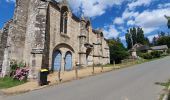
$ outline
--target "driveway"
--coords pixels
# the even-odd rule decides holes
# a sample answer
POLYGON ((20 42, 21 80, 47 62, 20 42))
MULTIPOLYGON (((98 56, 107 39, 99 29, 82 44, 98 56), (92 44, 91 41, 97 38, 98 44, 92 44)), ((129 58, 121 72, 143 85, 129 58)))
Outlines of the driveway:
POLYGON ((106 73, 99 75, 70 82, 47 88, 42 89, 40 90, 34 91, 19 95, 11 96, 1 99, 4 100, 158 100, 158 97, 163 88, 163 87, 160 86, 155 84, 155 82, 166 82, 169 78, 170 80, 170 57, 167 57, 162 59, 145 63, 143 64, 137 65, 127 68, 106 73))

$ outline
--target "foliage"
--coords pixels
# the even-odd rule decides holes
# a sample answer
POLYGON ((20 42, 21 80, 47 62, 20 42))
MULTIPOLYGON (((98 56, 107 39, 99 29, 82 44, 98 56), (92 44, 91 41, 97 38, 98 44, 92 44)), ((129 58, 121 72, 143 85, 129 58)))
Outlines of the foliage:
POLYGON ((129 55, 129 54, 123 45, 120 41, 119 37, 118 39, 114 39, 108 40, 108 42, 110 50, 110 60, 112 64, 114 60, 116 62, 114 63, 119 63, 122 61, 120 60, 126 59, 129 55))
POLYGON ((15 71, 16 70, 18 66, 17 62, 18 61, 12 60, 11 59, 10 66, 11 71, 15 71))
POLYGON ((24 83, 25 83, 25 81, 21 81, 13 79, 12 77, 7 77, 7 76, 3 78, 0 78, 0 89, 9 88, 15 86, 20 85, 24 83))
POLYGON ((152 45, 155 46, 157 45, 157 38, 155 36, 152 40, 152 45))
POLYGON ((27 80, 27 77, 29 73, 29 69, 25 67, 26 68, 19 68, 16 70, 14 75, 13 78, 21 81, 23 80, 27 80))
POLYGON ((155 36, 152 41, 153 46, 166 45, 170 48, 170 34, 168 33, 162 32, 162 31, 158 33, 158 37, 156 38, 155 36))
POLYGON ((141 53, 139 56, 145 59, 152 59, 152 57, 151 53, 141 53))
POLYGON ((162 56, 163 52, 161 51, 153 51, 149 53, 139 53, 139 56, 145 59, 149 59, 158 58, 162 56))
POLYGON ((155 51, 151 52, 151 54, 153 58, 158 58, 162 56, 160 55, 164 53, 160 51, 155 51))
POLYGON ((170 36, 164 36, 159 38, 158 37, 157 44, 158 45, 167 45, 170 49, 170 36))
POLYGON ((167 51, 168 54, 170 54, 170 47, 167 51))
POLYGON ((10 76, 13 77, 13 78, 21 81, 22 80, 26 80, 29 73, 29 72, 28 68, 26 68, 24 63, 22 61, 18 63, 16 62, 18 61, 12 60, 10 64, 10 76))
POLYGON ((126 40, 128 49, 132 48, 132 44, 133 45, 137 43, 139 43, 145 45, 149 45, 149 39, 145 37, 144 38, 144 33, 143 29, 138 27, 139 28, 132 27, 134 28, 131 28, 127 31, 126 36, 126 40))

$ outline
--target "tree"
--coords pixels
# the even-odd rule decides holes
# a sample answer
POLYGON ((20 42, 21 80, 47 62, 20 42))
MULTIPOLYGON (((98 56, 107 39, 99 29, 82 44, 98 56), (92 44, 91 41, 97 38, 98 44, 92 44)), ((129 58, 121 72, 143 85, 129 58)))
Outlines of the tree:
POLYGON ((170 17, 165 15, 165 17, 168 21, 167 25, 170 30, 170 17))
POLYGON ((152 40, 152 45, 155 46, 157 45, 157 38, 155 36, 152 40))
POLYGON ((166 33, 162 31, 160 32, 158 32, 158 36, 161 37, 167 36, 166 35, 166 33))
POLYGON ((147 45, 149 44, 149 39, 145 37, 144 38, 144 33, 143 29, 139 27, 138 28, 132 27, 134 28, 130 28, 129 31, 128 29, 126 34, 125 37, 126 35, 126 40, 128 49, 132 48, 133 45, 137 43, 139 43, 144 45, 148 44, 147 45))
POLYGON ((112 64, 114 60, 115 62, 116 63, 120 63, 121 61, 122 60, 128 57, 129 55, 125 47, 124 46, 121 42, 119 38, 115 39, 112 39, 108 40, 108 42, 110 50, 110 60, 112 64))
POLYGON ((167 45, 170 49, 170 36, 164 36, 159 38, 158 37, 157 44, 158 45, 167 45))

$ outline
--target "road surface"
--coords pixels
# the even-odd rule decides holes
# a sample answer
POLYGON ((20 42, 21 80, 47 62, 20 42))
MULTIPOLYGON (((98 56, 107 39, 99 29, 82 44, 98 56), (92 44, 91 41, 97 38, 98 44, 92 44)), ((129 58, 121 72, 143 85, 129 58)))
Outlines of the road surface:
POLYGON ((163 88, 164 87, 155 84, 155 82, 165 82, 170 79, 170 57, 167 57, 162 59, 145 63, 144 64, 136 65, 132 67, 126 68, 119 70, 110 72, 95 76, 83 79, 70 82, 58 85, 27 93, 3 98, 2 100, 158 100, 158 97, 163 88))

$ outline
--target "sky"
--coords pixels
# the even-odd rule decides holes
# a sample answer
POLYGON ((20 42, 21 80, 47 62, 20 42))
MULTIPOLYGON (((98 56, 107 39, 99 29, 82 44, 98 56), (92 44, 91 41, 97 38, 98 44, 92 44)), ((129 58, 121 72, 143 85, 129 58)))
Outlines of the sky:
MULTIPOLYGON (((73 13, 78 16, 83 16, 87 17, 91 20, 91 24, 94 29, 102 29, 104 33, 104 37, 108 39, 120 37, 120 38, 125 45, 125 35, 128 29, 132 27, 139 27, 143 28, 145 36, 149 38, 150 42, 154 36, 158 36, 157 33, 161 31, 168 32, 170 32, 167 27, 167 21, 164 16, 165 15, 166 15, 170 16, 170 0, 68 0, 68 2, 73 13)), ((12 18, 14 12, 15 4, 15 0, 0 0, 0 28, 2 28, 5 22, 12 18)), ((60 1, 62 0, 58 0, 56 1, 60 1)))

